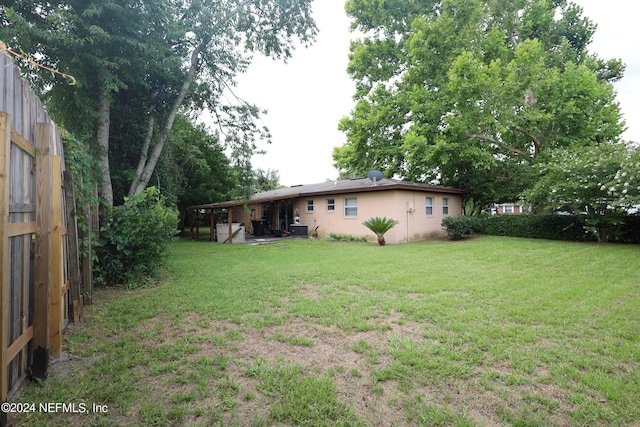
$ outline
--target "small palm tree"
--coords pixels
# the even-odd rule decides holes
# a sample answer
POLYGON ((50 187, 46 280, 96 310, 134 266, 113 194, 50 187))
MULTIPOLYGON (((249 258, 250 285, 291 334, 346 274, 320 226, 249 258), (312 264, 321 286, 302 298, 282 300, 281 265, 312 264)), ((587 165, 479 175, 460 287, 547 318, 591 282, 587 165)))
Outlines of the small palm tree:
POLYGON ((384 246, 385 244, 384 234, 400 222, 391 218, 381 217, 374 217, 362 223, 364 225, 377 235, 379 245, 384 246))

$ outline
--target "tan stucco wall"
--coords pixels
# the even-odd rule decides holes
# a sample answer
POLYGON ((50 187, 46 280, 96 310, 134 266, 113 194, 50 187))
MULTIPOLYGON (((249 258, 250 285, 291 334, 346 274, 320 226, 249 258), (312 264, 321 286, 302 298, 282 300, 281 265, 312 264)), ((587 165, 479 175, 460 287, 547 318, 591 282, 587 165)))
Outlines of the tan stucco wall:
MULTIPOLYGON (((308 224, 309 234, 317 225, 319 236, 327 236, 331 233, 344 234, 360 237, 365 236, 375 241, 375 235, 361 223, 374 216, 394 218, 400 222, 384 236, 387 243, 404 243, 425 240, 443 234, 441 224, 443 217, 443 198, 449 198, 449 217, 462 214, 462 198, 458 194, 429 193, 406 190, 383 191, 320 196, 290 200, 293 210, 298 209, 301 224, 308 224), (357 217, 348 217, 344 215, 344 200, 353 197, 357 198, 357 217), (426 197, 433 197, 433 215, 426 216, 426 197), (335 211, 327 211, 327 199, 333 199, 335 203, 335 211), (307 200, 313 200, 313 212, 307 211, 307 200)), ((262 211, 260 204, 248 205, 249 213, 245 212, 242 207, 234 208, 232 221, 248 223, 248 231, 251 231, 250 219, 261 219, 262 211), (250 213, 253 208, 254 218, 250 213)))
POLYGON ((443 218, 442 200, 444 196, 449 199, 449 216, 461 215, 462 211, 462 201, 459 195, 444 195, 437 193, 428 193, 403 190, 395 190, 352 194, 336 195, 310 198, 296 201, 295 207, 299 209, 301 223, 308 224, 310 232, 317 224, 318 231, 321 236, 331 233, 344 234, 355 236, 368 236, 375 241, 375 235, 361 223, 374 216, 394 218, 400 223, 384 235, 387 243, 405 243, 409 241, 420 241, 442 232, 441 222, 443 218), (357 217, 344 216, 344 199, 352 197, 357 197, 357 217), (432 216, 426 216, 426 197, 432 197, 434 202, 432 216), (335 211, 327 211, 327 199, 335 199, 335 211), (314 200, 314 212, 307 212, 307 200, 314 200))

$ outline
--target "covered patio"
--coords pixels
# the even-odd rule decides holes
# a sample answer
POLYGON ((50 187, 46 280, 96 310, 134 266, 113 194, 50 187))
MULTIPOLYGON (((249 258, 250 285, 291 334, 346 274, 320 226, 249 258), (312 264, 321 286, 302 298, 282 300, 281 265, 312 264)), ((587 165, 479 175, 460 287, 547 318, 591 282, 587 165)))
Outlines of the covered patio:
POLYGON ((245 241, 251 243, 266 241, 273 241, 283 237, 307 237, 307 235, 301 236, 291 232, 291 223, 296 221, 292 202, 289 198, 282 200, 265 200, 260 203, 260 212, 256 212, 256 208, 249 209, 246 204, 238 202, 225 202, 194 206, 190 207, 188 211, 190 218, 190 235, 193 240, 199 240, 206 239, 211 242, 228 243, 241 242, 245 241))

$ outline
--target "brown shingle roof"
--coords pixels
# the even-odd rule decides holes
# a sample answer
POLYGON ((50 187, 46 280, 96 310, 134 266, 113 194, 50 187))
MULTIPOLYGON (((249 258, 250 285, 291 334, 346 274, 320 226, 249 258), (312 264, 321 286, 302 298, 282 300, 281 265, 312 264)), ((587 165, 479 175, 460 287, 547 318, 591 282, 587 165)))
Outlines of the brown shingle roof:
POLYGON ((374 191, 403 190, 409 190, 425 192, 433 192, 455 194, 466 194, 465 190, 451 188, 383 178, 374 185, 372 181, 367 178, 355 178, 346 180, 332 181, 316 184, 298 185, 255 194, 247 201, 231 201, 193 206, 191 208, 198 209, 222 208, 249 204, 266 202, 289 199, 336 194, 354 193, 374 191))

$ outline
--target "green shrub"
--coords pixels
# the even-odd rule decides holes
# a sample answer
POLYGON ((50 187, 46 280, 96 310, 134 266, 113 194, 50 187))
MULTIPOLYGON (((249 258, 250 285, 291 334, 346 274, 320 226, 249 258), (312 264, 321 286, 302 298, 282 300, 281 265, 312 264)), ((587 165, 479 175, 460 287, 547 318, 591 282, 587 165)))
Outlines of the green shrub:
POLYGON ((478 224, 477 231, 484 234, 515 237, 571 241, 589 241, 594 240, 592 235, 585 232, 584 223, 578 216, 549 214, 545 215, 528 214, 524 215, 496 215, 482 219, 478 224))
MULTIPOLYGON (((542 215, 528 214, 526 215, 499 215, 483 218, 474 218, 474 231, 482 234, 567 241, 596 241, 596 235, 588 230, 587 218, 583 215, 568 215, 548 214, 542 215)), ((610 236, 610 242, 634 243, 640 243, 640 215, 628 215, 620 218, 616 223, 611 225, 610 236)))
POLYGON ((475 231, 476 226, 476 222, 473 217, 463 216, 455 216, 453 217, 448 217, 444 218, 442 222, 442 226, 452 240, 460 240, 470 235, 475 231))
POLYGON ((114 207, 109 211, 107 225, 101 232, 99 245, 97 249, 98 261, 98 274, 97 283, 105 285, 119 285, 134 286, 145 278, 157 278, 163 260, 168 256, 169 243, 177 233, 178 211, 174 208, 168 206, 158 190, 154 187, 150 187, 141 194, 127 199, 123 205, 114 207))
POLYGON ((619 237, 617 241, 627 243, 640 243, 640 214, 635 214, 624 217, 623 223, 620 227, 620 232, 619 237))
POLYGON ((332 240, 347 242, 368 242, 368 241, 367 237, 360 237, 344 234, 334 233, 330 233, 328 237, 332 240))

